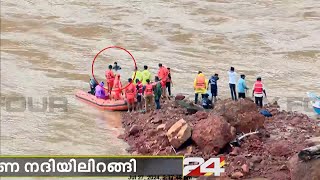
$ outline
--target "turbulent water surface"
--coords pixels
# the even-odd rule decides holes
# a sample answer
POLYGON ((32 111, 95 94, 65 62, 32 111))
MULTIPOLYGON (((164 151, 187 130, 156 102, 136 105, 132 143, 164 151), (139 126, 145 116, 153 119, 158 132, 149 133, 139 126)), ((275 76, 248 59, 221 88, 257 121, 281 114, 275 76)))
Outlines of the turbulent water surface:
MULTIPOLYGON (((68 99, 68 113, 57 109, 53 112, 31 112, 27 110, 23 112, 8 112, 2 102, 1 117, 1 154, 124 154, 127 144, 115 138, 121 131, 118 113, 102 112, 75 99, 74 92, 78 89, 87 89, 91 71, 91 63, 96 53, 107 46, 116 45, 128 49, 136 59, 139 69, 147 64, 155 74, 159 62, 171 67, 174 84, 174 92, 193 93, 193 81, 198 70, 202 70, 207 77, 215 73, 219 73, 219 95, 223 97, 229 96, 227 70, 233 65, 239 74, 244 73, 251 88, 255 78, 261 75, 266 86, 270 101, 275 97, 280 97, 279 103, 286 108, 288 98, 296 100, 295 109, 313 114, 310 108, 301 108, 301 99, 291 97, 305 97, 308 90, 320 93, 319 77, 320 63, 320 4, 318 0, 297 0, 293 1, 279 0, 176 0, 152 0, 148 1, 136 0, 89 0, 23 0, 17 1, 1 0, 1 97, 31 97, 39 103, 42 97, 60 96, 68 99)), ((102 80, 107 65, 117 61, 123 68, 122 78, 127 79, 133 68, 133 63, 129 55, 119 50, 110 50, 102 53, 97 59, 94 67, 97 79, 102 80)))

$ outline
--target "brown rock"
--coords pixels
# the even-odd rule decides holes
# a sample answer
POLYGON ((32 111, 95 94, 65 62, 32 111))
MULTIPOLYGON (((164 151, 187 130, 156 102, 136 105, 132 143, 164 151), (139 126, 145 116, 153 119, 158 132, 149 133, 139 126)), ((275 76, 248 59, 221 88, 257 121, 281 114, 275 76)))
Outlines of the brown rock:
POLYGON ((252 162, 255 163, 260 163, 262 161, 262 157, 258 156, 253 156, 251 159, 252 162))
POLYGON ((173 147, 177 149, 178 148, 186 141, 191 137, 191 128, 184 119, 181 119, 175 123, 168 131, 166 135, 167 135, 168 138, 170 143, 173 147))
POLYGON ((261 128, 265 127, 264 126, 265 117, 259 113, 259 112, 255 103, 249 99, 240 99, 237 101, 227 100, 219 101, 215 107, 215 112, 220 115, 221 115, 226 118, 227 122, 228 122, 233 126, 235 127, 238 133, 247 133, 251 131, 261 128))
POLYGON ((281 140, 281 141, 276 142, 268 149, 271 155, 276 156, 286 156, 290 154, 292 150, 292 148, 290 148, 290 144, 286 141, 285 140, 281 140))
POLYGON ((158 116, 157 116, 152 120, 150 121, 155 124, 160 123, 162 122, 162 118, 158 116))
POLYGON ((316 159, 304 162, 305 161, 300 161, 297 154, 296 154, 289 160, 288 164, 288 168, 290 171, 291 179, 294 180, 319 180, 320 178, 320 173, 319 169, 320 165, 320 159, 316 159))
POLYGON ((208 118, 208 113, 207 113, 204 111, 199 111, 194 114, 194 115, 197 120, 205 119, 208 118))
POLYGON ((185 96, 181 94, 177 94, 175 97, 175 100, 184 100, 185 98, 185 96))
POLYGON ((164 130, 166 126, 166 124, 159 124, 161 125, 157 126, 156 130, 157 128, 157 131, 162 130, 164 130))
POLYGON ((240 149, 239 147, 234 147, 230 153, 230 155, 235 156, 239 155, 240 149))
POLYGON ((130 129, 129 131, 129 135, 134 135, 138 133, 141 129, 141 127, 137 125, 133 125, 130 129))
POLYGON ((242 171, 245 173, 249 173, 249 166, 247 164, 243 164, 241 167, 242 171))
POLYGON ((231 177, 233 179, 239 179, 243 177, 244 176, 243 173, 239 172, 236 172, 232 174, 231 177))
POLYGON ((193 141, 198 145, 199 149, 203 151, 203 153, 207 154, 208 153, 218 153, 220 149, 224 147, 224 146, 235 138, 235 135, 233 131, 232 126, 228 123, 226 121, 222 116, 213 115, 209 117, 207 118, 209 119, 204 119, 202 120, 194 126, 192 136, 193 141))
POLYGON ((250 112, 246 112, 238 115, 236 123, 234 125, 235 129, 236 127, 237 132, 242 132, 247 133, 251 131, 251 132, 257 130, 255 129, 263 128, 264 126, 265 117, 259 113, 254 111, 250 112))

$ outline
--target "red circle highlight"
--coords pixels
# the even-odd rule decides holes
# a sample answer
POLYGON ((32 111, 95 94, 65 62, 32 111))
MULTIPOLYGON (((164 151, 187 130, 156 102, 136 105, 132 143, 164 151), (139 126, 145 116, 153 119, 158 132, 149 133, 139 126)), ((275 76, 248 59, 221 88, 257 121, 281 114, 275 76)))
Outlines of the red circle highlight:
MULTIPOLYGON (((106 50, 111 49, 120 49, 124 51, 130 55, 134 63, 134 67, 136 68, 137 67, 136 62, 136 61, 131 53, 127 50, 126 49, 119 46, 111 46, 107 47, 103 49, 95 55, 95 56, 92 62, 92 66, 91 71, 92 71, 92 75, 97 84, 100 86, 100 82, 99 84, 94 75, 94 65, 95 61, 99 55, 101 53, 106 50)), ((131 83, 129 83, 129 84, 122 88, 120 89, 122 90, 128 87, 131 83)), ((135 79, 136 75, 136 71, 135 71, 133 79, 135 79)), ((108 91, 110 91, 104 87, 103 88, 108 91)))

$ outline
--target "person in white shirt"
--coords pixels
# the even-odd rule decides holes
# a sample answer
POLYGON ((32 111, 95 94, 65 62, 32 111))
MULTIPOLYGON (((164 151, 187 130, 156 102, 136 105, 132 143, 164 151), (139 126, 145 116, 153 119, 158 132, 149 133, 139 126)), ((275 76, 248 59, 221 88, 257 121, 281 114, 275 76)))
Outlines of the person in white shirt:
POLYGON ((234 67, 231 67, 229 72, 228 70, 229 80, 229 85, 231 93, 232 100, 237 100, 236 85, 237 73, 234 71, 234 67))
POLYGON ((261 81, 261 77, 258 77, 256 82, 254 83, 253 88, 252 96, 255 97, 255 101, 256 105, 260 107, 261 109, 263 106, 263 95, 264 93, 265 97, 267 97, 266 93, 265 88, 261 81))

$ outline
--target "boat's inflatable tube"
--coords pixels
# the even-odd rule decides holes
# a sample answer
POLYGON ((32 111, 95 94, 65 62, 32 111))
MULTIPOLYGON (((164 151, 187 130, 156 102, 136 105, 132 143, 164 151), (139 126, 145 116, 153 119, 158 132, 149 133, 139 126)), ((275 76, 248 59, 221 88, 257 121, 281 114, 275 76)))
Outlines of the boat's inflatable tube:
POLYGON ((106 110, 117 111, 121 111, 128 110, 127 104, 125 100, 106 100, 97 98, 93 95, 88 93, 81 90, 78 90, 76 93, 76 97, 90 104, 102 109, 106 110))
POLYGON ((320 101, 316 101, 313 105, 314 110, 319 116, 320 114, 320 101))

